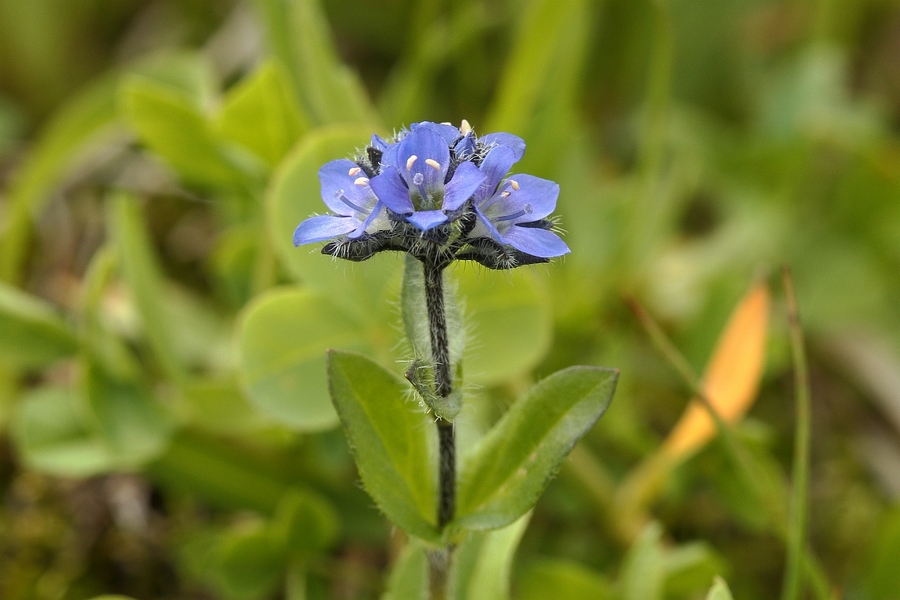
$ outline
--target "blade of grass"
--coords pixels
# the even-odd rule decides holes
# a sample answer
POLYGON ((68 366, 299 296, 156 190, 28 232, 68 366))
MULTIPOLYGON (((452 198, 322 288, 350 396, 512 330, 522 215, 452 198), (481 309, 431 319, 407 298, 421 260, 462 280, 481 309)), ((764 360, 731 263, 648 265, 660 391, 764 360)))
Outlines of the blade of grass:
POLYGON ((782 592, 782 600, 797 600, 801 596, 803 583, 801 576, 802 564, 804 560, 806 530, 809 470, 810 423, 811 417, 809 377, 802 329, 800 320, 792 275, 789 266, 784 266, 782 276, 786 299, 789 322, 795 384, 796 420, 793 465, 793 482, 788 527, 788 552, 785 576, 782 592))
MULTIPOLYGON (((687 360, 652 317, 632 296, 627 301, 633 312, 645 328, 655 346, 679 373, 692 392, 707 410, 715 423, 716 429, 730 459, 737 468, 747 487, 758 495, 763 506, 777 509, 777 498, 772 501, 762 496, 764 492, 759 482, 764 481, 756 472, 745 453, 745 449, 734 437, 730 427, 720 416, 704 391, 701 381, 687 360)), ((670 465, 663 460, 664 454, 657 454, 641 466, 636 477, 626 482, 618 503, 620 507, 627 506, 632 498, 641 498, 639 494, 654 486, 661 486, 658 478, 668 473, 662 469, 670 465)), ((832 588, 821 566, 812 554, 800 552, 800 565, 811 584, 816 600, 833 600, 832 588)), ((775 523, 776 532, 786 541, 789 533, 783 522, 778 518, 775 523)), ((635 514, 630 515, 633 529, 635 514)), ((649 517, 644 516, 645 521, 649 523, 649 517)), ((643 510, 643 505, 637 509, 643 510)))

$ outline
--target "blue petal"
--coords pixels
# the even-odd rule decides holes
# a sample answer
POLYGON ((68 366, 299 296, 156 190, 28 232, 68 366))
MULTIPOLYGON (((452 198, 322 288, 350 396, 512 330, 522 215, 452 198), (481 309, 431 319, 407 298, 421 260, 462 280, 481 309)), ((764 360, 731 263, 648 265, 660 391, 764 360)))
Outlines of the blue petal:
POLYGON ((365 173, 360 171, 357 175, 350 175, 350 170, 359 168, 357 164, 347 159, 341 159, 328 162, 319 169, 318 174, 320 182, 321 198, 332 212, 344 216, 350 216, 358 212, 338 198, 342 195, 358 206, 363 207, 371 202, 371 193, 367 187, 354 185, 354 181, 359 177, 365 177, 365 173))
POLYGON ((477 205, 476 205, 475 209, 477 217, 480 222, 488 231, 493 239, 499 243, 504 244, 506 243, 504 239, 492 221, 481 211, 477 205))
POLYGON ((514 152, 515 160, 520 161, 525 151, 525 143, 523 139, 512 134, 502 132, 489 134, 481 137, 480 141, 489 146, 494 145, 503 146, 508 148, 514 152))
POLYGON ((302 222, 296 229, 293 236, 293 242, 294 246, 327 240, 351 232, 357 228, 358 221, 352 218, 327 215, 310 217, 302 222))
POLYGON ((371 140, 370 146, 374 148, 383 152, 388 148, 388 143, 382 138, 377 134, 373 134, 371 140))
POLYGON ((490 150, 480 165, 480 169, 487 176, 482 185, 475 196, 476 202, 488 198, 493 195, 501 181, 509 171, 511 167, 517 160, 513 151, 505 146, 496 146, 490 150))
POLYGON ((429 210, 427 211, 419 211, 407 218, 407 221, 422 230, 426 231, 447 221, 447 217, 441 210, 429 210))
POLYGON ((367 218, 352 232, 348 236, 349 238, 354 239, 358 238, 363 235, 374 220, 379 217, 381 213, 383 213, 385 209, 385 205, 379 201, 376 204, 367 218))
POLYGON ((410 198, 408 189, 404 183, 397 169, 392 166, 387 166, 383 172, 370 180, 370 186, 380 201, 392 211, 398 214, 405 215, 414 212, 414 207, 410 198))
POLYGON ((463 162, 458 165, 450 182, 446 183, 443 204, 443 210, 456 210, 466 202, 479 188, 485 179, 485 175, 472 162, 463 162))
MULTIPOLYGON (((551 214, 555 208, 560 189, 558 184, 552 181, 525 174, 514 174, 509 177, 507 181, 515 181, 519 186, 518 190, 509 189, 510 197, 506 200, 515 204, 517 210, 526 205, 531 206, 531 211, 527 216, 515 221, 516 222, 540 220, 551 214)), ((505 214, 511 214, 512 210, 505 214)))
POLYGON ((421 122, 414 125, 410 128, 415 129, 423 128, 432 130, 443 138, 448 146, 448 147, 455 142, 461 135, 460 130, 452 125, 432 122, 421 122))
POLYGON ((425 190, 429 193, 436 193, 442 191, 444 181, 449 165, 449 147, 442 137, 431 128, 421 125, 413 130, 400 142, 397 155, 398 161, 397 168, 411 189, 425 190))
POLYGON ((463 138, 458 141, 454 147, 454 151, 457 157, 461 158, 469 156, 475 152, 476 148, 475 138, 474 134, 470 130, 463 138))
POLYGON ((503 240, 513 247, 527 254, 543 258, 554 258, 569 253, 570 249, 561 238, 551 231, 538 228, 514 226, 503 233, 503 240))

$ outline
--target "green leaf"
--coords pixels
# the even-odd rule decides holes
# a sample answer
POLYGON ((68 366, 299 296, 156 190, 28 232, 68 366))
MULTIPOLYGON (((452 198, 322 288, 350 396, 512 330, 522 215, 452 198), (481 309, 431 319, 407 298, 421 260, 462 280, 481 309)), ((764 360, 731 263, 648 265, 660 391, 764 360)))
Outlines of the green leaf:
POLYGON ((214 506, 242 509, 272 514, 289 487, 282 473, 263 458, 252 455, 244 448, 211 439, 192 431, 181 430, 175 434, 161 457, 146 467, 145 471, 154 481, 189 494, 198 496, 214 506))
POLYGON ((58 186, 77 158, 89 148, 89 142, 113 131, 116 118, 116 77, 103 76, 70 99, 49 121, 13 178, 7 193, 3 236, 0 242, 0 280, 18 282, 28 249, 34 215, 38 214, 53 189, 58 186))
POLYGON ((321 245, 312 244, 295 248, 292 243, 293 233, 299 223, 312 215, 324 212, 326 208, 321 198, 318 170, 326 162, 355 155, 357 149, 364 147, 370 139, 371 130, 353 126, 333 126, 312 131, 284 161, 275 174, 266 201, 266 219, 271 242, 280 260, 295 278, 327 295, 362 322, 369 322, 372 326, 384 328, 394 315, 386 300, 396 298, 388 284, 399 279, 403 261, 392 253, 382 253, 360 265, 321 255, 319 251, 321 245))
POLYGON ((5 284, 0 284, 0 362, 19 367, 40 367, 75 353, 79 345, 78 339, 75 333, 60 317, 51 305, 5 284))
POLYGON ((116 459, 102 438, 90 430, 83 398, 76 392, 67 388, 43 387, 28 393, 22 398, 11 422, 12 437, 21 458, 28 468, 40 472, 69 477, 88 477, 112 470, 116 464, 116 459))
POLYGON ((472 532, 457 550, 450 585, 453 600, 508 600, 510 596, 510 574, 514 554, 530 519, 530 514, 526 514, 513 523, 501 529, 487 532, 472 532))
POLYGON ((326 350, 335 347, 356 350, 367 350, 360 325, 327 298, 315 292, 296 288, 284 288, 269 291, 256 299, 242 311, 238 332, 243 387, 255 406, 264 414, 296 430, 313 431, 331 428, 337 424, 338 420, 329 396, 326 372, 326 350))
POLYGON ((194 379, 183 387, 186 412, 191 425, 208 432, 229 435, 245 435, 259 430, 269 423, 242 392, 238 383, 230 380, 194 379))
POLYGON ((319 124, 347 122, 373 124, 377 122, 377 116, 358 75, 341 62, 329 34, 330 28, 325 14, 318 0, 258 0, 269 32, 269 37, 276 54, 291 68, 298 91, 319 124))
POLYGON ((548 293, 540 283, 536 273, 528 269, 521 269, 511 272, 476 271, 472 269, 456 269, 448 273, 459 275, 458 294, 465 308, 466 330, 470 333, 471 342, 466 345, 463 360, 467 381, 483 385, 495 385, 533 368, 549 350, 552 339, 552 308, 548 293))
POLYGON ((661 540, 663 530, 657 523, 651 523, 641 533, 632 545, 624 559, 617 583, 619 600, 659 600, 663 598, 665 571, 664 557, 665 553, 661 540))
POLYGON ((189 97, 177 89, 133 75, 123 83, 120 95, 121 104, 125 115, 143 143, 162 158, 188 182, 204 186, 234 188, 241 185, 244 180, 240 172, 226 157, 218 146, 204 117, 194 105, 189 97))
POLYGON ((387 589, 380 600, 428 600, 428 560, 424 547, 412 539, 403 549, 392 568, 387 584, 387 589))
POLYGON ((706 600, 733 600, 731 593, 726 582, 719 577, 715 577, 715 581, 706 598, 706 600))
POLYGON ((159 364, 168 377, 178 382, 185 378, 185 373, 175 348, 173 327, 177 324, 170 316, 162 302, 165 284, 160 266, 144 223, 140 205, 135 197, 126 193, 117 193, 110 200, 109 222, 121 260, 121 267, 143 322, 144 332, 159 364))
POLYGON ((522 398, 517 401, 480 443, 479 447, 463 465, 460 476, 456 525, 466 528, 479 529, 502 527, 518 518, 532 507, 575 443, 593 426, 609 405, 618 379, 618 370, 598 367, 576 366, 557 372, 540 382, 522 398))
POLYGON ((271 592, 276 586, 286 566, 285 558, 271 542, 269 533, 264 523, 252 521, 225 533, 219 543, 217 567, 217 578, 228 594, 238 598, 253 598, 271 592))
POLYGON ((408 384, 362 355, 330 350, 328 360, 329 384, 332 398, 346 433, 365 487, 383 512, 396 524, 411 534, 430 541, 439 539, 435 527, 437 507, 436 432, 429 418, 415 402, 410 400, 408 384))
POLYGON ((159 402, 150 395, 146 386, 133 382, 116 380, 108 376, 95 366, 86 367, 84 385, 89 406, 94 420, 108 448, 116 457, 117 465, 122 468, 136 468, 157 457, 165 450, 174 428, 174 422, 159 402))
POLYGON ((300 111, 289 78, 281 64, 270 59, 253 74, 237 85, 227 94, 217 121, 218 132, 221 136, 241 145, 272 166, 276 165, 309 127, 306 117, 300 111))
POLYGON ((274 545, 282 549, 287 555, 304 554, 317 554, 327 549, 336 541, 339 530, 339 518, 335 508, 325 499, 313 491, 294 488, 286 493, 279 503, 273 520, 269 526, 274 545))
POLYGON ((518 600, 544 600, 548 598, 559 598, 567 600, 611 600, 612 594, 609 583, 602 575, 576 562, 560 559, 545 559, 528 565, 517 582, 518 600))

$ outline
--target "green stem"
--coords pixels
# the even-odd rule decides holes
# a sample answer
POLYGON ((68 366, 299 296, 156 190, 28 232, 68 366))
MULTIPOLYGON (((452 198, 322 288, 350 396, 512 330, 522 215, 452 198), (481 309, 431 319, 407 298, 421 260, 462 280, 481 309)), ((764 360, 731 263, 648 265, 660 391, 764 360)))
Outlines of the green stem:
POLYGON ((802 592, 801 572, 804 560, 807 512, 806 508, 808 495, 811 409, 808 368, 792 275, 789 268, 785 266, 782 274, 788 312, 795 382, 796 412, 796 422, 793 467, 793 484, 788 531, 788 552, 786 570, 782 595, 782 600, 797 600, 802 592))
MULTIPOLYGON (((427 307, 432 360, 435 380, 435 392, 443 398, 448 398, 452 392, 452 378, 443 281, 443 267, 427 260, 423 261, 426 307, 427 307)), ((437 515, 438 528, 442 528, 452 521, 455 513, 456 487, 456 458, 455 435, 453 423, 437 416, 436 421, 439 439, 439 499, 437 515)), ((446 586, 452 548, 432 552, 429 556, 430 566, 429 576, 432 600, 443 600, 446 596, 446 586)))

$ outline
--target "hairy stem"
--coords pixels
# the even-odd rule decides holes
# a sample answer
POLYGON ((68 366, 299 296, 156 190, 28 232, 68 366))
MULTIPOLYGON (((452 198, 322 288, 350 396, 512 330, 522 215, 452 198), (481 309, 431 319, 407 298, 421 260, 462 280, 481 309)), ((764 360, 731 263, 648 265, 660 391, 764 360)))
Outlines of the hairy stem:
MULTIPOLYGON (((443 268, 424 261, 425 296, 428 314, 432 361, 434 366, 435 390, 439 396, 446 398, 452 393, 452 381, 449 346, 443 285, 443 268)), ((439 436, 439 471, 440 495, 437 518, 439 529, 452 520, 455 511, 456 471, 455 435, 452 423, 439 417, 436 422, 439 436)))

